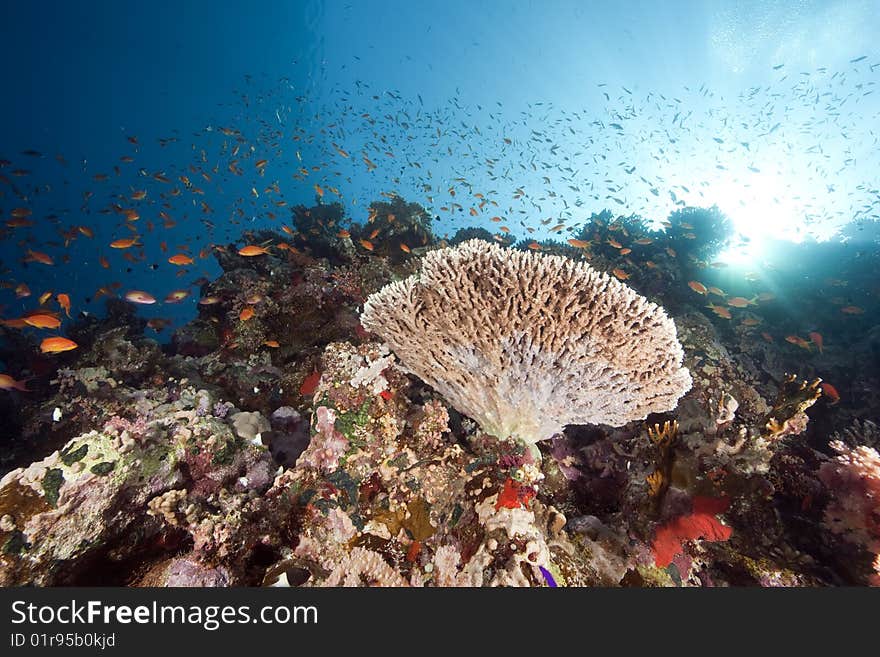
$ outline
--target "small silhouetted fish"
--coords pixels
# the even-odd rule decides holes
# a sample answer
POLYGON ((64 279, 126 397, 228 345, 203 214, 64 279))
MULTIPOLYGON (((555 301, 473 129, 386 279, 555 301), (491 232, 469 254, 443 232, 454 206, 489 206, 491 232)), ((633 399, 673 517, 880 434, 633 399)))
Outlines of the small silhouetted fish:
POLYGON ((850 63, 856 63, 866 59, 867 57, 868 56, 864 55, 857 58, 850 60, 849 64, 850 63))

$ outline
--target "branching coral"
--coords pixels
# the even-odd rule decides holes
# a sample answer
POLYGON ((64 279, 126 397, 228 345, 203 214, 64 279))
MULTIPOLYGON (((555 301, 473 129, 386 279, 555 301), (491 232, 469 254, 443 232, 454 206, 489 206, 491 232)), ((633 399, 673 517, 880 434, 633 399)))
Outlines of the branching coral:
POLYGON ((654 502, 656 510, 661 502, 670 482, 674 457, 674 450, 678 435, 678 423, 674 421, 667 421, 662 425, 656 424, 652 427, 648 427, 648 437, 657 448, 656 469, 646 477, 650 495, 654 502))
POLYGON ((456 247, 432 251, 425 256, 420 274, 387 286, 367 299, 361 319, 363 326, 385 339, 405 366, 440 392, 456 409, 478 421, 485 432, 501 437, 513 437, 530 444, 552 436, 568 424, 622 424, 646 417, 649 413, 671 410, 691 385, 690 373, 682 367, 683 351, 676 337, 675 325, 660 308, 621 283, 583 263, 560 257, 507 249, 479 240, 470 240, 456 247))

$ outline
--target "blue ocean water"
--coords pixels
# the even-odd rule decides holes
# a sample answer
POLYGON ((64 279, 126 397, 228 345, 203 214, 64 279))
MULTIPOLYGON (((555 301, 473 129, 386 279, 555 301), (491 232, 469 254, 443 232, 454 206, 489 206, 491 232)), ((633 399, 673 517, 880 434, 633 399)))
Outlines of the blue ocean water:
MULTIPOLYGON (((145 291, 158 303, 137 306, 140 316, 166 320, 147 332, 161 342, 196 315, 199 284, 220 274, 212 251, 245 246, 245 230, 282 228, 293 206, 341 201, 348 221, 365 222, 369 203, 397 194, 428 209, 438 238, 470 226, 529 242, 576 239, 595 213, 640 217, 655 230, 682 207, 718 208, 732 223, 723 247, 696 263, 700 282, 734 296, 774 295, 783 302, 764 312, 775 342, 821 330, 829 342, 859 339, 876 313, 877 155, 879 53, 873 43, 880 21, 874 2, 403 2, 259 2, 246 8, 222 3, 6 2, 0 23, 6 59, 0 115, 0 206, 2 213, 0 316, 11 321, 39 308, 39 295, 58 312, 57 294, 69 295, 72 315, 102 313, 106 296, 145 291), (164 301, 180 289, 191 293, 178 304, 164 301), (167 262, 176 253, 195 260, 187 266, 167 262), (111 248, 111 242, 137 237, 129 248, 111 248), (28 251, 49 256, 54 264, 41 264, 28 251), (806 298, 801 291, 818 287, 822 295, 806 298)), ((643 268, 637 249, 619 269, 643 268)), ((51 334, 26 326, 35 339, 51 334)), ((688 280, 668 282, 686 291, 688 280)))

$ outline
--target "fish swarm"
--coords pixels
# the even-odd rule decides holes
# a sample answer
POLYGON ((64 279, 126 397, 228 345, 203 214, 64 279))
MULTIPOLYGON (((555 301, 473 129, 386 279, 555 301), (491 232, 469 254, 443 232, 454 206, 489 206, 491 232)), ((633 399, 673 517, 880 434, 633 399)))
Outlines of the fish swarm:
POLYGON ((674 324, 664 311, 622 283, 584 264, 564 257, 508 249, 480 240, 469 240, 455 247, 431 251, 424 257, 420 273, 389 285, 367 298, 360 323, 386 341, 407 369, 437 390, 460 412, 476 420, 485 432, 502 438, 513 437, 530 445, 552 436, 568 424, 603 424, 617 426, 674 408, 693 383, 687 369, 682 367, 683 353, 674 324))

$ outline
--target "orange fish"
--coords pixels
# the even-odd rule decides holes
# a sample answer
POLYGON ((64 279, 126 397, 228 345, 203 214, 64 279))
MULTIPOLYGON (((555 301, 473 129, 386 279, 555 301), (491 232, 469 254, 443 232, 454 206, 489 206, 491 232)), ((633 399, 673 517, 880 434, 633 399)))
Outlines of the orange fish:
POLYGON ((221 299, 216 296, 206 296, 199 300, 199 305, 203 305, 205 306, 220 303, 221 299))
POLYGON ((35 251, 28 249, 26 255, 25 262, 36 262, 47 265, 54 265, 54 260, 48 255, 44 253, 35 251))
POLYGON ((757 297, 750 300, 742 297, 734 297, 727 300, 728 305, 737 308, 744 308, 750 305, 757 305, 755 301, 757 297))
POLYGON ((724 291, 717 287, 711 286, 707 288, 707 289, 709 293, 720 297, 724 297, 725 295, 724 291))
POLYGON ((773 337, 767 332, 765 331, 761 333, 762 338, 767 342, 770 343, 774 342, 773 337))
POLYGON ((322 187, 321 187, 317 184, 315 184, 314 187, 316 193, 319 198, 322 198, 324 194, 324 191, 322 187))
POLYGON ((279 342, 275 340, 266 340, 262 343, 266 346, 272 348, 279 348, 280 346, 279 342))
POLYGON ((698 281, 689 281, 688 286, 694 291, 702 295, 706 295, 708 290, 703 284, 698 281))
POLYGON ((671 257, 676 257, 676 251, 670 247, 666 247, 665 252, 671 257))
POLYGON ((147 190, 137 190, 132 193, 130 197, 133 200, 142 200, 146 198, 147 194, 147 190))
POLYGON ((840 311, 845 314, 854 315, 864 314, 864 310, 860 307, 852 305, 851 305, 840 308, 840 311))
POLYGON ((811 352, 811 347, 809 342, 798 336, 794 335, 786 336, 785 340, 790 343, 798 346, 811 352))
POLYGON ((608 244, 617 249, 623 248, 622 247, 622 245, 618 242, 612 239, 608 239, 607 242, 608 244))
POLYGON ((139 244, 138 241, 138 236, 133 238, 124 238, 116 240, 110 243, 110 247, 116 249, 126 249, 139 244))
POLYGON ((823 339, 821 334, 817 332, 810 332, 808 335, 813 344, 815 344, 820 354, 823 353, 823 339))
POLYGON ((337 234, 337 238, 338 237, 342 239, 350 238, 350 232, 344 229, 340 229, 337 234))
POLYGON ((125 299, 133 303, 142 304, 152 304, 156 303, 156 299, 150 294, 146 292, 138 290, 131 290, 125 294, 125 299))
POLYGON ((41 342, 40 349, 42 353, 57 353, 72 350, 77 348, 78 344, 64 337, 57 336, 55 337, 46 338, 41 342))
POLYGON ((623 256, 630 254, 633 250, 629 248, 624 248, 620 249, 619 254, 623 256))
POLYGON ((833 405, 837 404, 840 400, 840 396, 838 392, 834 386, 829 383, 822 382, 821 386, 822 392, 831 399, 830 404, 833 405))
POLYGON ((102 255, 102 256, 99 257, 99 262, 102 267, 106 269, 110 268, 110 264, 106 257, 102 255))
POLYGON ((28 297, 32 294, 30 288, 25 283, 21 283, 15 287, 15 293, 17 298, 23 298, 28 297))
POLYGON ((591 244, 591 242, 587 240, 583 240, 577 239, 572 238, 567 240, 568 244, 576 248, 584 249, 589 247, 591 244))
POLYGON ((532 241, 528 246, 529 249, 537 251, 542 249, 541 245, 534 241, 532 241))
POLYGON ((174 290, 168 294, 164 300, 165 303, 178 303, 189 296, 190 292, 187 290, 174 290))
POLYGON ((51 329, 58 328, 61 324, 60 320, 52 315, 39 313, 27 316, 23 318, 24 321, 27 325, 38 328, 46 328, 51 329))
POLYGON ((632 276, 620 268, 616 268, 611 271, 613 275, 620 280, 626 280, 632 276))
POLYGON ((0 389, 9 391, 14 389, 25 392, 30 392, 30 390, 25 386, 27 379, 20 381, 16 380, 8 374, 0 374, 0 389))
POLYGON ((411 250, 409 246, 404 243, 399 244, 400 248, 400 249, 406 253, 411 253, 411 250))
POLYGON ((249 257, 268 254, 270 253, 269 248, 271 247, 267 247, 255 245, 248 245, 238 250, 238 254, 242 256, 249 257))
POLYGON ((255 316, 255 312, 252 307, 248 306, 241 310, 239 317, 241 321, 247 321, 255 316))
POLYGON ((374 249, 374 245, 369 240, 363 239, 358 240, 363 247, 364 248, 369 251, 373 251, 374 249))
POLYGON ((635 244, 642 245, 649 245, 653 243, 653 239, 649 238, 642 238, 635 240, 635 244))
POLYGON ((56 296, 57 301, 63 310, 64 310, 68 318, 70 317, 70 299, 68 294, 61 293, 56 296))
POLYGON ((175 265, 180 266, 190 265, 194 262, 192 258, 184 254, 179 253, 175 255, 168 258, 168 262, 175 265))
POLYGON ((731 319, 732 317, 731 313, 726 307, 710 303, 707 307, 709 308, 718 316, 725 319, 731 319))
POLYGON ((52 291, 47 291, 40 295, 38 299, 38 305, 43 306, 52 295, 52 291))

